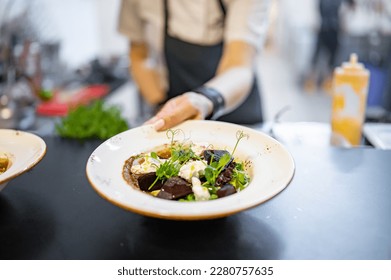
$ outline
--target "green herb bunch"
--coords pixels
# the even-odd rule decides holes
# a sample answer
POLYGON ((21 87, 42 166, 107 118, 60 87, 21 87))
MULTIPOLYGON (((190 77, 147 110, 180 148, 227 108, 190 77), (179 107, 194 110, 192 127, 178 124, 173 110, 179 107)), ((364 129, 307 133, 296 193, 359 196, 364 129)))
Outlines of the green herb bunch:
POLYGON ((98 100, 88 105, 81 105, 76 107, 69 112, 68 116, 64 117, 55 127, 56 131, 61 137, 79 139, 81 140, 86 139, 100 139, 105 140, 119 133, 129 129, 127 122, 121 117, 121 113, 118 107, 114 106, 106 106, 102 100, 98 100))

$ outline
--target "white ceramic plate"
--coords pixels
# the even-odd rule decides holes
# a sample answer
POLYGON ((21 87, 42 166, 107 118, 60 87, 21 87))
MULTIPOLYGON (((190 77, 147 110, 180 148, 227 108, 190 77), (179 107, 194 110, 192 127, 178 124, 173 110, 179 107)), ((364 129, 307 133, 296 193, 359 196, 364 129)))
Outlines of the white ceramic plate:
POLYGON ((194 142, 207 142, 219 148, 225 148, 231 152, 236 142, 236 133, 241 130, 249 135, 249 139, 242 139, 236 151, 234 157, 243 160, 250 160, 252 164, 249 170, 251 181, 249 185, 245 190, 227 197, 209 201, 185 202, 171 201, 151 196, 127 184, 122 177, 122 170, 124 163, 129 157, 152 149, 162 144, 170 143, 165 132, 155 132, 153 128, 149 126, 138 127, 119 134, 102 143, 89 157, 86 167, 87 177, 92 186, 103 198, 120 207, 143 215, 165 219, 186 220, 212 219, 227 216, 260 204, 272 198, 284 189, 292 179, 294 172, 294 161, 287 149, 278 142, 265 134, 246 127, 222 122, 206 121, 187 121, 175 128, 183 131, 187 138, 194 142))
POLYGON ((2 190, 10 180, 20 175, 34 167, 44 156, 46 152, 46 144, 43 139, 36 135, 31 133, 9 129, 0 129, 0 156, 6 155, 10 159, 11 163, 9 167, 4 173, 0 174, 0 190, 2 190))

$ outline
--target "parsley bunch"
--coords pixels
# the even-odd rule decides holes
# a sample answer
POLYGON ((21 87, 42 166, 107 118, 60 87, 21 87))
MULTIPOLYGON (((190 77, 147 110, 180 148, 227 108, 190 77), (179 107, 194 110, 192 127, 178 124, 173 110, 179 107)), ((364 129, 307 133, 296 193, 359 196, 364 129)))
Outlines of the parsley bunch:
POLYGON ((81 105, 71 110, 67 117, 63 118, 55 127, 56 131, 61 137, 79 139, 93 139, 95 138, 105 140, 119 133, 129 129, 127 122, 121 117, 121 113, 118 107, 113 106, 109 107, 105 106, 102 100, 98 100, 88 105, 81 105))

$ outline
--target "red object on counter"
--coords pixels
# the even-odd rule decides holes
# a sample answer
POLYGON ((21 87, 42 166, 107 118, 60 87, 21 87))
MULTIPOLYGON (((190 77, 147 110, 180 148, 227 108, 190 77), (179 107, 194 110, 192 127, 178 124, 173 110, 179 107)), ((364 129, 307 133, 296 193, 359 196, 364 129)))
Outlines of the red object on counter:
POLYGON ((98 85, 90 85, 71 92, 62 91, 55 92, 53 97, 50 101, 43 102, 37 106, 36 110, 37 114, 45 116, 66 116, 71 108, 80 105, 85 105, 89 104, 93 100, 99 99, 105 96, 109 93, 109 86, 97 84, 98 85))

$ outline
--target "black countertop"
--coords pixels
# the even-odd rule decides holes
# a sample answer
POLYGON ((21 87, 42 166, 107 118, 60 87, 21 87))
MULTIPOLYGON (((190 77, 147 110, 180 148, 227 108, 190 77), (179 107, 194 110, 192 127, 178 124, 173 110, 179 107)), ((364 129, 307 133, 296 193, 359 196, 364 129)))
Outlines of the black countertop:
POLYGON ((43 137, 48 147, 44 158, 35 168, 10 182, 0 194, 0 238, 1 242, 0 259, 339 259, 391 259, 391 151, 363 148, 347 149, 295 146, 288 146, 295 160, 296 168, 295 175, 289 186, 274 198, 252 209, 222 219, 190 222, 161 220, 142 216, 123 210, 101 198, 92 188, 86 179, 85 168, 88 157, 101 141, 92 141, 83 143, 52 137, 43 137))

